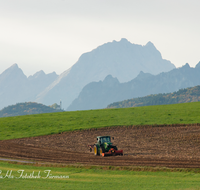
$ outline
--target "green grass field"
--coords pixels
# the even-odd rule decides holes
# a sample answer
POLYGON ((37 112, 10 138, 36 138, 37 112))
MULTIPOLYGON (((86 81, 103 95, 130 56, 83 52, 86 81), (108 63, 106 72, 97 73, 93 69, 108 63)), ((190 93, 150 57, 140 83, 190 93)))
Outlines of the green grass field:
POLYGON ((6 139, 10 139, 36 136, 52 134, 59 133, 65 131, 82 130, 80 129, 98 128, 110 126, 122 126, 135 125, 168 124, 172 124, 183 123, 187 124, 196 123, 200 123, 200 102, 193 103, 187 103, 168 105, 151 106, 130 108, 118 109, 110 109, 94 110, 84 111, 64 112, 44 114, 21 116, 14 117, 0 118, 0 140, 6 139))
POLYGON ((60 167, 39 167, 27 165, 8 164, 4 162, 0 162, 0 168, 1 172, 0 177, 0 188, 5 190, 18 189, 16 190, 27 189, 36 189, 41 190, 46 189, 50 190, 61 189, 73 190, 78 189, 84 189, 88 190, 93 189, 136 189, 138 190, 143 189, 156 189, 160 190, 163 189, 167 190, 178 189, 186 189, 186 190, 190 189, 195 190, 200 189, 200 174, 192 172, 161 172, 163 171, 156 172, 140 171, 112 170, 107 170, 98 168, 86 169, 88 168, 60 167), (47 176, 48 172, 45 170, 50 170, 49 175, 50 177, 47 176), (38 178, 33 178, 32 176, 40 176, 38 178), (62 178, 54 178, 58 176, 62 178), (7 172, 9 173, 5 178, 7 172), (30 175, 34 172, 34 175, 30 175), (31 178, 27 178, 29 175, 31 178), (22 170, 24 170, 22 175, 22 170), (12 172, 10 176, 8 175, 12 172), (38 175, 39 171, 41 173, 38 175), (68 176, 70 178, 65 178, 68 176))
MULTIPOLYGON (((133 171, 117 169, 96 167, 74 167, 70 166, 62 167, 51 167, 13 164, 4 162, 0 162, 0 189, 15 189, 19 190, 24 189, 49 189, 47 190, 56 189, 126 189, 178 189, 193 190, 200 189, 200 175, 199 170, 195 171, 186 172, 187 170, 180 172, 170 172, 169 170, 157 171, 133 171), (31 179, 23 178, 19 178, 20 176, 19 170, 24 170, 24 175, 30 176, 34 171, 34 176, 38 175, 40 171, 40 177, 31 179), (47 170, 51 170, 51 176, 69 176, 69 178, 48 178, 44 179, 47 175, 44 171, 47 170), (6 173, 12 171, 11 177, 5 177, 6 173)), ((169 105, 153 106, 132 108, 120 109, 108 109, 84 111, 54 113, 34 115, 13 117, 4 118, 0 118, 0 140, 45 135, 69 131, 112 126, 146 125, 161 124, 174 124, 183 123, 185 124, 200 123, 200 102, 189 103, 169 105)))

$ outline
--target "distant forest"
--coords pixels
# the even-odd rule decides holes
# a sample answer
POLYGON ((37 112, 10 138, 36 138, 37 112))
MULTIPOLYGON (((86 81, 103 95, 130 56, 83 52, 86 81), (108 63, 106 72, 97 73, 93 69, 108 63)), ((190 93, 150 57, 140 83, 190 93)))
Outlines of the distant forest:
POLYGON ((15 105, 13 105, 3 108, 0 112, 0 117, 6 117, 17 116, 24 115, 39 114, 44 113, 59 112, 63 111, 63 110, 51 108, 55 106, 52 105, 52 107, 46 106, 45 105, 33 102, 27 102, 25 103, 19 103, 15 105))
POLYGON ((106 108, 119 108, 136 107, 154 105, 175 104, 180 103, 192 102, 196 102, 200 101, 200 86, 197 86, 193 87, 184 89, 180 89, 179 91, 172 93, 160 94, 145 96, 146 97, 135 98, 118 102, 113 103, 107 106, 109 107, 106 108))

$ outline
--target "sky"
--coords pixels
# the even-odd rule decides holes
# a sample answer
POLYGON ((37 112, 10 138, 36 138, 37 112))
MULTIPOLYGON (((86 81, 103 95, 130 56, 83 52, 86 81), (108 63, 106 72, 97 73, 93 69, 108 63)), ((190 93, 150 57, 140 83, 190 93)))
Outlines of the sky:
POLYGON ((119 41, 123 38, 125 38, 132 43, 142 45, 146 45, 150 40, 161 53, 163 58, 171 61, 176 67, 180 67, 188 62, 191 67, 195 67, 200 60, 200 13, 199 9, 200 5, 200 0, 0 0, 0 74, 6 69, 16 63, 17 63, 27 77, 43 69, 46 74, 54 71, 58 74, 60 74, 75 64, 83 53, 89 52, 103 44, 114 40, 119 41))

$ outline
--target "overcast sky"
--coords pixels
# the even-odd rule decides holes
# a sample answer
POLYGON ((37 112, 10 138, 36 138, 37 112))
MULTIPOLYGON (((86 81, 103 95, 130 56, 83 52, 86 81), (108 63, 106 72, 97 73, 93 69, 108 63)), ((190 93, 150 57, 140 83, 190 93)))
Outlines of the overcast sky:
POLYGON ((32 75, 37 71, 42 70, 46 73, 55 72, 59 74, 71 67, 77 61, 81 54, 88 52, 103 44, 115 40, 119 42, 121 38, 125 38, 132 43, 137 44, 144 45, 150 40, 161 53, 163 58, 171 61, 177 68, 187 63, 193 67, 200 61, 200 0, 0 0, 0 73, 15 63, 22 69, 27 76, 32 75))

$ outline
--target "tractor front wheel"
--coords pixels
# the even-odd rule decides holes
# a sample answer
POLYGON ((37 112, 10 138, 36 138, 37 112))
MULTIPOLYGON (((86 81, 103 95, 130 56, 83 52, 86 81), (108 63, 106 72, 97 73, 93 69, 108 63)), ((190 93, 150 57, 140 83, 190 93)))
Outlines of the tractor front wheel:
POLYGON ((100 156, 105 156, 101 154, 104 153, 104 150, 101 146, 100 149, 100 156))

